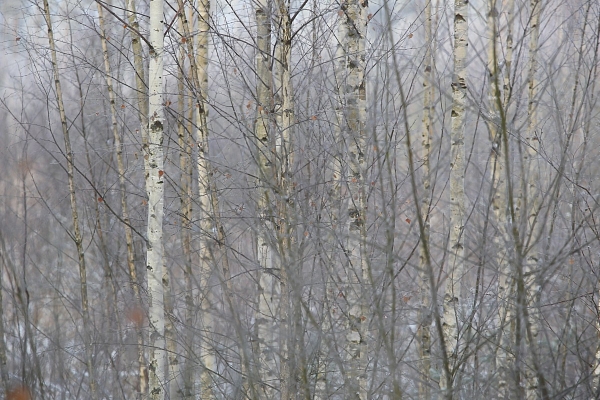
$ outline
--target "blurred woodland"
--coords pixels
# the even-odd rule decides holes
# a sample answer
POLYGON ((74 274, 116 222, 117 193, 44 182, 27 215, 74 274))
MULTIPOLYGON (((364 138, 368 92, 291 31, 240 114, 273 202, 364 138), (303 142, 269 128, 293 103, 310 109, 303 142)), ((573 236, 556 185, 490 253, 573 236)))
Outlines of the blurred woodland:
POLYGON ((600 399, 600 109, 596 98, 600 43, 600 2, 593 0, 4 0, 0 2, 0 383, 6 399, 287 399, 600 399))

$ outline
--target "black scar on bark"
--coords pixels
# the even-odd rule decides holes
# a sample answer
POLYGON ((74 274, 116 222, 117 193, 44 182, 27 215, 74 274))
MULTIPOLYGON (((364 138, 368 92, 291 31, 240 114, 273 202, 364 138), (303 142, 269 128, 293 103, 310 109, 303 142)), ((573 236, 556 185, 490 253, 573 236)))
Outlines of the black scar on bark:
POLYGON ((163 130, 163 126, 161 121, 159 120, 154 120, 150 126, 150 129, 154 132, 162 131, 163 130))

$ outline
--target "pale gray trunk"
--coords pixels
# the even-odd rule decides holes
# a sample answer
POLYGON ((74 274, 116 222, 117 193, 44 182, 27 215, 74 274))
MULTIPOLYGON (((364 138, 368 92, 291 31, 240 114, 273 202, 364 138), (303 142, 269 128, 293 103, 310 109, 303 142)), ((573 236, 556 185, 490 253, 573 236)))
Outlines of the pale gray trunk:
POLYGON ((167 362, 168 378, 167 378, 169 394, 169 399, 175 399, 183 397, 178 383, 179 373, 179 363, 180 363, 175 324, 176 321, 174 311, 175 313, 174 305, 175 297, 170 286, 171 278, 170 270, 166 269, 165 279, 163 279, 164 295, 165 329, 165 335, 167 362))
POLYGON ((57 54, 51 20, 51 15, 48 0, 43 1, 45 19, 48 30, 48 37, 51 55, 51 61, 56 93, 56 97, 61 123, 65 149, 65 155, 67 162, 67 172, 73 231, 72 237, 75 243, 78 255, 81 301, 84 337, 85 360, 87 371, 89 375, 89 384, 90 398, 93 400, 97 399, 97 387, 95 373, 92 356, 92 340, 87 289, 87 276, 83 242, 78 214, 78 210, 75 190, 74 173, 74 162, 69 133, 68 124, 63 101, 63 97, 58 66, 57 54))
MULTIPOLYGON (((455 0, 454 19, 454 69, 452 83, 451 135, 450 186, 450 227, 446 287, 443 303, 444 320, 443 324, 444 338, 448 355, 449 371, 453 371, 457 365, 457 361, 462 349, 459 340, 461 312, 461 284, 465 269, 464 264, 464 254, 465 194, 464 190, 465 158, 464 137, 466 110, 467 78, 466 64, 468 39, 468 0, 455 0)), ((440 381, 440 385, 448 399, 453 398, 453 378, 445 372, 440 381)))
POLYGON ((514 311, 510 305, 514 294, 513 275, 507 247, 511 245, 511 241, 508 222, 511 217, 508 209, 505 164, 505 153, 509 150, 504 147, 504 139, 506 123, 504 97, 502 93, 501 78, 499 70, 499 54, 507 54, 498 48, 499 18, 496 0, 490 0, 487 22, 488 36, 489 40, 487 49, 489 82, 488 92, 489 114, 486 120, 490 136, 491 144, 490 167, 492 187, 492 208, 497 230, 493 239, 496 251, 495 257, 498 268, 498 292, 497 296, 498 308, 498 344, 496 359, 496 363, 498 370, 498 390, 501 395, 507 396, 517 388, 512 383, 511 378, 514 374, 515 366, 514 351, 515 328, 514 311))
MULTIPOLYGON (((540 144, 537 129, 537 90, 538 82, 536 76, 538 62, 537 58, 539 35, 539 26, 543 0, 531 0, 530 5, 531 9, 529 55, 528 90, 527 127, 525 146, 527 150, 525 154, 524 167, 527 177, 525 196, 528 208, 520 211, 527 214, 527 230, 534 230, 530 236, 535 239, 539 234, 540 228, 538 219, 540 204, 539 198, 541 191, 536 187, 540 184, 538 153, 540 144)), ((528 368, 526 372, 526 398, 530 400, 537 399, 539 389, 545 390, 544 383, 539 381, 539 366, 534 358, 537 346, 538 324, 536 318, 529 320, 528 312, 523 317, 529 342, 529 361, 535 368, 528 368)), ((523 306, 532 310, 538 307, 537 301, 540 291, 540 287, 536 277, 538 266, 538 249, 531 247, 525 261, 524 276, 527 276, 524 286, 526 292, 522 294, 525 298, 523 306)))
POLYGON ((163 135, 164 124, 163 109, 164 105, 163 62, 164 53, 163 44, 163 0, 153 0, 150 4, 150 54, 149 75, 148 154, 148 168, 146 172, 146 188, 148 199, 147 255, 146 259, 148 294, 149 320, 148 354, 149 396, 152 400, 165 399, 165 331, 164 292, 163 279, 169 279, 165 273, 164 262, 163 233, 164 199, 163 135))
POLYGON ((196 96, 198 96, 197 139, 199 149, 197 164, 199 191, 201 237, 200 238, 200 281, 202 286, 201 291, 201 325, 203 330, 200 342, 200 355, 202 366, 200 377, 200 392, 203 399, 214 399, 213 379, 217 371, 216 359, 211 334, 214 330, 213 306, 215 297, 212 288, 214 284, 213 274, 214 260, 212 247, 216 240, 218 228, 214 217, 220 210, 212 208, 213 198, 217 193, 212 193, 211 172, 211 166, 208 158, 209 154, 207 115, 208 81, 208 50, 210 7, 209 0, 199 0, 197 11, 198 15, 198 28, 196 54, 197 81, 196 96))
MULTIPOLYGON (((148 91, 146 85, 145 70, 143 56, 143 52, 139 35, 139 25, 135 5, 135 0, 127 0, 126 2, 128 23, 133 29, 131 35, 134 63, 135 83, 137 103, 137 113, 140 124, 140 130, 142 142, 142 156, 145 174, 149 174, 148 158, 146 157, 148 149, 148 91)), ((138 380, 137 387, 138 393, 145 395, 147 391, 148 373, 146 366, 146 358, 144 352, 144 339, 141 324, 136 324, 136 328, 138 352, 138 380)), ((138 278, 135 265, 128 262, 130 282, 136 302, 132 312, 136 313, 140 313, 142 308, 142 300, 139 288, 141 283, 138 278)))
POLYGON ((278 317, 281 321, 280 332, 280 374, 281 390, 280 395, 282 399, 292 398, 297 392, 296 383, 305 381, 305 372, 297 369, 298 361, 303 355, 301 340, 297 340, 301 299, 297 296, 298 274, 295 274, 297 268, 293 255, 292 242, 295 212, 291 182, 291 170, 293 162, 293 154, 291 141, 294 124, 294 112, 293 89, 291 77, 292 23, 289 11, 289 0, 275 0, 277 25, 274 66, 274 109, 277 129, 275 141, 277 166, 276 171, 277 176, 276 181, 278 197, 277 201, 278 217, 277 243, 279 248, 281 297, 278 317))
POLYGON ((257 88, 257 115, 255 124, 256 158, 258 165, 258 210, 260 221, 257 234, 258 261, 260 266, 258 296, 258 314, 256 318, 259 351, 258 358, 258 366, 261 389, 261 398, 273 399, 279 386, 278 382, 277 359, 279 354, 278 319, 278 311, 280 292, 280 272, 276 267, 272 238, 277 237, 273 201, 272 188, 275 184, 275 163, 270 111, 272 107, 271 44, 271 6, 268 0, 259 0, 256 5, 257 43, 256 56, 257 88))
MULTIPOLYGON (((139 307, 140 300, 139 285, 134 259, 135 259, 135 253, 133 239, 133 234, 129 217, 127 198, 125 171, 125 164, 123 158, 123 146, 118 128, 118 122, 116 104, 116 98, 114 90, 105 29, 104 14, 103 6, 97 4, 100 33, 105 73, 105 77, 109 98, 109 104, 111 115, 111 121, 119 178, 119 186, 121 197, 121 217, 124 225, 127 254, 127 263, 130 278, 135 297, 139 307)), ((138 340, 138 360, 140 371, 144 370, 143 359, 143 345, 142 334, 138 324, 136 324, 136 329, 138 340)), ((113 290, 116 306, 116 294, 111 281, 111 286, 113 290)), ((98 234, 101 235, 101 229, 98 234)))
MULTIPOLYGON (((185 296, 185 326, 183 330, 186 334, 183 348, 191 350, 194 336, 193 329, 193 318, 194 312, 191 240, 192 196, 192 187, 191 182, 192 178, 191 159, 192 150, 191 145, 191 139, 188 135, 186 128, 185 116, 186 94, 184 83, 185 59, 186 52, 182 46, 178 55, 180 68, 178 72, 178 106, 177 129, 179 152, 179 167, 181 172, 180 181, 180 210, 181 238, 184 266, 185 296)), ((187 364, 183 369, 183 375, 180 382, 181 369, 180 365, 184 360, 176 354, 169 354, 169 390, 171 399, 184 398, 188 395, 186 383, 192 381, 191 366, 192 361, 185 360, 187 364)), ((184 31, 181 19, 185 18, 185 10, 181 10, 182 14, 179 24, 182 32, 184 31)))
MULTIPOLYGON (((181 178, 182 195, 181 202, 183 219, 182 223, 188 227, 187 232, 182 237, 184 249, 187 254, 185 258, 186 266, 184 274, 186 289, 186 349, 187 355, 183 375, 182 389, 180 394, 181 398, 196 398, 201 396, 201 390, 197 375, 197 369, 198 361, 195 357, 197 349, 196 336, 194 332, 194 316, 196 312, 194 281, 191 254, 191 238, 189 232, 192 215, 192 207, 191 203, 192 195, 191 181, 192 177, 191 162, 192 148, 191 150, 192 137, 186 137, 183 121, 184 99, 184 86, 183 73, 186 58, 190 63, 190 71, 193 84, 189 104, 191 109, 189 117, 189 128, 192 133, 194 120, 196 121, 198 143, 201 151, 205 149, 205 143, 201 142, 203 126, 201 122, 204 112, 199 68, 197 62, 188 16, 183 0, 178 0, 178 24, 183 34, 181 52, 179 60, 181 77, 178 81, 179 100, 178 135, 180 145, 182 150, 180 154, 180 167, 183 172, 181 178), (184 196, 187 196, 188 200, 184 202, 184 196)), ((201 265, 207 261, 206 255, 206 236, 211 232, 203 227, 199 237, 201 253, 199 259, 201 266, 201 273, 206 271, 201 265)), ((206 198, 202 185, 199 185, 201 205, 199 220, 207 223, 205 214, 206 198)), ((196 166, 199 172, 204 171, 200 167, 204 154, 200 154, 196 166)), ((193 6, 189 10, 189 16, 191 20, 195 12, 193 6)), ((199 280, 201 285, 205 283, 202 275, 199 280)), ((199 182, 205 176, 199 175, 199 182)), ((205 317, 201 315, 201 320, 205 317)))
POLYGON ((420 211, 424 229, 420 232, 422 244, 419 255, 419 286, 421 306, 420 310, 418 340, 421 361, 420 370, 419 397, 423 399, 430 399, 431 373, 431 325, 432 321, 431 306, 430 269, 428 263, 429 258, 427 254, 430 235, 431 190, 430 161, 431 143, 433 132, 433 114, 434 101, 433 72, 434 64, 432 50, 435 41, 432 30, 432 0, 426 3, 425 14, 425 41, 426 51, 423 66, 423 109, 421 141, 422 179, 421 207, 420 211))
POLYGON ((345 298, 347 302, 345 349, 345 361, 343 367, 346 394, 348 398, 366 400, 368 393, 366 376, 367 372, 368 356, 367 330, 369 315, 366 296, 369 282, 366 248, 367 227, 366 222, 366 191, 365 184, 366 162, 366 71, 366 46, 368 3, 362 0, 344 0, 341 6, 338 33, 340 44, 338 48, 338 59, 341 64, 338 87, 340 102, 339 121, 342 141, 346 143, 344 158, 346 173, 345 179, 348 191, 346 225, 347 242, 345 252, 347 256, 345 276, 346 282, 345 298))

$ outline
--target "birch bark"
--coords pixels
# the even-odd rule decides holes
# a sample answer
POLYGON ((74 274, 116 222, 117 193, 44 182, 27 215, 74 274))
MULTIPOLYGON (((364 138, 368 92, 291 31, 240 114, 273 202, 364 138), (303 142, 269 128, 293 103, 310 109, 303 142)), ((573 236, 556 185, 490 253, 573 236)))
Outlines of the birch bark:
MULTIPOLYGON (((493 239, 496 251, 496 262, 498 266, 498 336, 498 346, 496 362, 499 371, 498 390, 501 395, 506 396, 517 388, 511 381, 515 367, 513 354, 515 331, 514 313, 511 304, 514 293, 513 274, 507 248, 511 243, 509 232, 509 223, 511 216, 508 209, 505 164, 505 152, 509 151, 504 146, 504 138, 506 125, 504 96, 502 94, 501 77, 504 85, 506 81, 500 76, 498 55, 502 53, 498 48, 499 24, 499 13, 496 0, 490 0, 488 16, 488 63, 489 85, 488 89, 489 115, 487 122, 491 143, 491 157, 492 206, 497 228, 497 232, 493 239)), ((510 64, 508 58, 505 63, 510 64)), ((507 48, 506 55, 510 54, 507 48)))
POLYGON ((340 42, 338 49, 338 58, 341 64, 340 69, 341 74, 338 88, 340 101, 339 121, 342 139, 347 145, 344 162, 347 170, 346 182, 348 191, 346 232, 348 237, 345 251, 347 256, 346 273, 347 289, 345 295, 347 306, 345 348, 346 358, 344 379, 348 398, 363 400, 367 398, 368 390, 366 377, 368 344, 367 339, 368 311, 366 293, 369 280, 366 250, 366 192, 365 185, 366 159, 366 80, 365 76, 366 62, 366 45, 368 2, 364 0, 344 0, 341 5, 338 35, 340 42))
POLYGON ((208 51, 210 4, 209 0, 199 0, 197 21, 198 25, 196 66, 198 106, 197 125, 198 158, 197 163, 199 194, 201 230, 200 251, 200 279, 203 286, 201 296, 202 323, 203 331, 201 338, 200 351, 202 366, 200 380, 202 399, 214 399, 212 376, 217 370, 216 359, 210 336, 214 329, 214 320, 211 307, 214 303, 214 294, 212 288, 214 283, 212 269, 214 262, 212 244, 216 241, 219 228, 216 223, 215 216, 219 211, 218 206, 213 210, 213 200, 216 194, 212 193, 211 170, 209 159, 209 150, 207 116, 208 76, 208 51))
MULTIPOLYGON (((443 301, 444 323, 443 327, 450 371, 454 371, 461 348, 459 340, 460 333, 461 295, 461 283, 464 272, 464 226, 465 222, 464 161, 464 136, 466 112, 467 76, 466 64, 468 40, 468 0, 455 0, 454 19, 454 69, 452 82, 451 141, 450 184, 450 230, 446 285, 446 289, 443 301)), ((451 399, 453 395, 453 377, 444 372, 440 382, 441 386, 447 399, 451 399)))
MULTIPOLYGON (((139 285, 135 263, 135 253, 127 199, 125 172, 125 164, 123 158, 123 146, 118 128, 116 101, 114 90, 105 29, 104 10, 100 4, 97 4, 100 33, 106 81, 109 98, 109 104, 111 116, 111 123, 117 161, 117 168, 119 176, 119 186, 121 197, 121 215, 124 225, 127 253, 127 262, 129 274, 135 298, 139 306, 140 301, 139 285)), ((144 377, 143 339, 141 331, 138 324, 136 327, 138 342, 138 357, 140 382, 144 377)))
POLYGON ((299 284, 298 277, 293 267, 294 259, 291 252, 295 211, 291 183, 291 169, 293 162, 293 156, 291 140, 294 123, 294 113, 293 90, 291 75, 292 25, 289 10, 289 0, 275 0, 277 25, 274 66, 274 110, 277 129, 275 142, 277 164, 276 173, 280 176, 276 177, 277 191, 280 195, 277 202, 278 220, 277 240, 281 267, 279 284, 281 295, 278 317, 281 321, 280 334, 280 395, 282 399, 292 397, 298 391, 294 383, 303 381, 306 375, 301 371, 296 369, 298 360, 303 354, 300 344, 302 340, 296 340, 301 316, 300 304, 302 300, 297 297, 298 291, 291 286, 299 284))
POLYGON ((148 158, 148 167, 145 178, 148 201, 147 252, 147 275, 149 318, 149 328, 148 349, 149 395, 152 400, 165 399, 165 327, 163 278, 169 280, 165 273, 163 258, 164 252, 163 245, 164 190, 163 141, 164 120, 163 113, 163 94, 164 90, 163 77, 163 0, 151 0, 150 5, 150 51, 149 76, 148 153, 144 156, 148 158))
MULTIPOLYGON (((126 4, 128 21, 134 32, 131 36, 134 63, 135 83, 137 102, 137 113, 140 124, 140 128, 142 144, 142 152, 145 174, 149 174, 149 166, 147 154, 148 150, 148 92, 146 84, 146 76, 143 58, 143 52, 140 39, 138 36, 139 26, 135 5, 135 0, 127 0, 126 4)), ((138 362, 139 368, 137 389, 139 393, 144 394, 147 392, 148 372, 146 368, 146 360, 144 352, 144 339, 141 324, 137 324, 136 328, 137 332, 138 358, 138 362)), ((135 307, 141 310, 142 306, 142 300, 139 288, 140 284, 135 265, 128 262, 130 283, 137 303, 135 307)))
MULTIPOLYGON (((540 204, 538 197, 540 191, 535 188, 539 183, 539 166, 538 161, 539 139, 537 131, 537 88, 538 84, 536 76, 538 64, 537 54, 539 45, 539 28, 541 11, 543 0, 531 0, 530 4, 531 10, 529 54, 527 127, 526 147, 525 158, 524 162, 527 173, 527 189, 526 194, 530 209, 522 211, 527 213, 527 223, 528 229, 535 229, 539 232, 539 226, 536 222, 538 216, 540 204)), ((536 272, 538 265, 538 254, 535 248, 531 248, 525 264, 525 275, 529 277, 525 285, 527 290, 525 294, 525 308, 536 307, 540 289, 536 276, 536 272)), ((534 358, 531 363, 537 368, 528 368, 526 372, 526 396, 528 400, 536 399, 538 395, 538 389, 545 391, 544 382, 539 380, 538 367, 534 358)), ((524 317, 530 345, 530 355, 534 357, 537 345, 538 327, 535 319, 530 323, 526 314, 524 317)))
MULTIPOLYGON (((180 181, 180 211, 181 237, 184 265, 185 297, 185 326, 186 338, 184 344, 185 349, 193 349, 193 324, 194 306, 193 297, 191 237, 192 203, 192 187, 191 182, 192 178, 191 159, 191 140, 187 132, 185 118, 186 92, 184 84, 184 72, 186 67, 185 58, 186 53, 183 47, 179 51, 178 58, 180 68, 178 72, 178 104, 177 129, 179 152, 179 167, 181 172, 180 181)), ((188 359, 183 370, 183 378, 181 383, 177 383, 181 370, 182 357, 169 353, 169 390, 171 399, 182 398, 189 395, 187 383, 192 381, 192 361, 188 359)), ((179 24, 183 32, 183 20, 185 16, 185 10, 180 10, 181 14, 179 24)))
MULTIPOLYGON (((209 153, 208 109, 209 57, 210 22, 211 18, 210 0, 199 0, 199 4, 194 10, 197 15, 196 55, 195 62, 191 66, 194 84, 197 89, 195 95, 198 113, 196 117, 198 126, 197 137, 199 149, 199 155, 197 167, 198 173, 199 193, 201 201, 201 217, 208 223, 202 230, 205 234, 201 246, 204 250, 204 258, 211 261, 201 268, 202 278, 207 286, 216 287, 215 279, 217 276, 227 300, 231 301, 232 291, 231 276, 227 245, 226 230, 221 218, 218 193, 216 182, 213 178, 212 166, 208 157, 209 153), (217 258, 220 262, 219 268, 216 263, 217 258)), ((204 371, 203 386, 205 395, 210 392, 211 397, 215 395, 212 382, 216 371, 216 360, 215 351, 203 352, 204 371)), ((214 323, 214 307, 209 314, 209 307, 213 306, 216 294, 210 289, 202 304, 203 310, 204 325, 210 329, 206 332, 212 332, 214 323)), ((189 24, 184 23, 184 31, 190 36, 189 24)), ((207 348, 212 348, 208 340, 202 345, 207 348)), ((190 54, 194 54, 194 50, 190 47, 190 54)), ((193 41, 187 40, 190 45, 193 41)))
POLYGON ((269 113, 272 107, 271 47, 271 3, 267 0, 261 0, 257 2, 255 11, 257 28, 256 72, 257 76, 257 114, 255 124, 255 137, 257 149, 258 177, 257 183, 258 191, 258 210, 260 221, 260 226, 257 233, 257 247, 260 270, 259 274, 257 332, 259 349, 258 360, 258 366, 262 397, 266 399, 275 398, 275 392, 278 387, 277 356, 279 351, 277 331, 278 330, 277 315, 278 300, 280 296, 279 278, 280 272, 276 268, 272 238, 277 236, 275 222, 274 208, 272 204, 271 188, 275 185, 275 174, 274 143, 271 131, 271 117, 269 113))
POLYGON ((67 162, 67 172, 73 231, 72 237, 76 246, 78 257, 82 312, 84 337, 85 361, 87 370, 89 377, 89 384, 90 398, 93 400, 98 399, 95 369, 93 364, 92 351, 93 342, 90 324, 90 319, 87 286, 87 276, 86 265, 83 242, 81 231, 75 190, 74 173, 74 161, 69 132, 67 119, 64 106, 62 90, 58 66, 57 53, 52 26, 50 10, 48 0, 44 0, 43 3, 45 20, 47 25, 53 75, 55 86, 56 101, 57 101, 63 136, 65 149, 65 155, 67 162))

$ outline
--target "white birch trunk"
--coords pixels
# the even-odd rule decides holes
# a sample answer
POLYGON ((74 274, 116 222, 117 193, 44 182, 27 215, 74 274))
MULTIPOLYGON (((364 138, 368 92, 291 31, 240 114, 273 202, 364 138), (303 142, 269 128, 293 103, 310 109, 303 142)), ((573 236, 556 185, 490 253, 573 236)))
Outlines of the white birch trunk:
POLYGON ((208 50, 210 7, 209 0, 199 0, 198 9, 198 17, 197 52, 196 63, 198 84, 197 91, 198 98, 197 139, 199 148, 197 164, 198 175, 201 230, 200 249, 200 279, 202 287, 201 294, 201 324, 203 330, 200 343, 200 354, 202 366, 200 377, 200 392, 203 399, 213 399, 213 374, 217 373, 216 359, 211 338, 211 334, 214 330, 213 306, 214 302, 212 271, 214 264, 213 250, 211 247, 217 238, 217 228, 214 216, 220 210, 211 208, 213 204, 212 197, 217 195, 211 192, 210 164, 208 159, 209 151, 207 117, 208 77, 208 50))
POLYGON ((275 164, 270 112, 272 104, 271 47, 271 6, 268 0, 259 0, 256 5, 257 42, 256 59, 257 87, 257 115, 255 125, 255 138, 257 146, 258 180, 258 210, 260 221, 257 236, 258 261, 260 266, 258 296, 258 315, 256 319, 259 352, 258 357, 258 369, 261 388, 261 398, 273 399, 278 388, 277 358, 279 353, 277 311, 280 294, 279 279, 280 271, 275 268, 273 238, 277 236, 275 224, 275 212, 272 202, 271 189, 275 184, 274 168, 275 164))
POLYGON ((165 335, 164 294, 163 279, 168 278, 165 274, 163 262, 164 171, 163 162, 163 133, 164 127, 163 106, 163 94, 164 90, 163 75, 163 0, 152 0, 150 4, 150 45, 149 83, 148 152, 148 168, 146 172, 146 189, 148 197, 147 256, 147 275, 149 318, 149 336, 148 340, 149 358, 148 362, 149 386, 149 395, 152 400, 165 399, 165 335))
MULTIPOLYGON (((527 228, 539 230, 539 222, 537 221, 540 204, 538 199, 539 191, 536 187, 539 183, 539 165, 538 161, 539 141, 537 130, 537 90, 538 82, 536 76, 538 62, 537 58, 539 35, 539 25, 543 0, 531 0, 530 4, 531 10, 529 54, 527 129, 526 145, 527 149, 524 162, 527 173, 527 189, 526 194, 530 209, 521 211, 527 214, 527 228)), ((538 323, 535 318, 530 321, 527 316, 531 313, 527 312, 524 317, 527 330, 530 334, 528 339, 535 341, 530 344, 530 359, 535 368, 528 368, 526 372, 526 399, 531 400, 538 398, 539 383, 537 372, 538 367, 532 357, 537 348, 538 323)), ((528 276, 525 286, 527 290, 525 294, 525 305, 528 309, 537 307, 537 301, 540 290, 536 277, 536 272, 538 265, 538 254, 537 249, 531 248, 525 263, 524 276, 528 276)))
MULTIPOLYGON (((187 134, 185 123, 185 104, 186 106, 184 79, 186 52, 183 47, 179 51, 178 58, 179 62, 178 79, 178 104, 177 129, 179 152, 179 167, 181 172, 180 181, 180 211, 181 237, 184 265, 185 297, 186 312, 184 332, 186 332, 186 338, 183 345, 185 349, 191 349, 193 340, 193 317, 194 309, 192 289, 191 235, 192 202, 191 181, 192 177, 191 162, 191 148, 190 139, 187 134)), ((189 382, 186 378, 190 375, 188 370, 191 366, 184 366, 183 371, 183 378, 180 382, 182 357, 179 357, 179 353, 171 354, 169 349, 168 358, 169 362, 169 390, 171 399, 183 398, 187 395, 185 382, 189 382)), ((182 14, 179 23, 180 28, 183 32, 183 20, 185 16, 185 10, 181 10, 182 14)), ((169 333, 170 327, 166 327, 167 338, 169 333)))
POLYGON ((347 302, 347 308, 344 377, 347 398, 367 400, 368 387, 366 378, 368 359, 367 327, 369 315, 366 294, 369 292, 365 286, 369 284, 368 267, 366 256, 366 193, 365 189, 366 155, 366 79, 365 75, 366 63, 366 43, 368 4, 365 0, 344 0, 341 6, 338 33, 341 42, 338 51, 341 64, 338 87, 340 100, 340 108, 339 121, 342 139, 348 147, 344 155, 347 171, 346 179, 348 189, 346 231, 348 238, 345 251, 347 256, 346 273, 347 290, 344 294, 347 302))
POLYGON ((448 361, 449 365, 444 370, 440 385, 448 399, 452 398, 454 391, 452 377, 447 374, 454 370, 461 350, 461 346, 459 341, 460 329, 459 323, 461 310, 461 283, 464 272, 464 239, 465 205, 464 179, 465 165, 464 132, 465 128, 467 83, 467 73, 466 64, 468 40, 468 0, 455 0, 454 19, 454 69, 452 83, 451 141, 450 182, 450 230, 446 284, 446 288, 443 302, 443 329, 448 361))
POLYGON ((496 0, 490 0, 487 21, 489 43, 487 48, 489 85, 488 89, 489 117, 487 122, 491 143, 490 167, 492 186, 492 208, 496 226, 498 231, 493 239, 496 251, 496 262, 498 266, 498 292, 497 296, 498 306, 498 346, 496 360, 498 371, 498 392, 502 395, 508 395, 509 391, 515 388, 511 383, 511 376, 515 367, 513 353, 514 328, 513 311, 511 306, 513 291, 513 273, 507 248, 511 243, 508 222, 511 218, 508 209, 505 169, 504 142, 503 138, 505 122, 499 120, 505 115, 501 110, 504 105, 500 80, 498 56, 503 52, 498 49, 499 19, 496 0))
POLYGON ((293 360, 298 355, 295 348, 289 348, 295 344, 291 316, 293 312, 290 308, 292 303, 291 298, 290 276, 293 271, 290 267, 293 262, 290 256, 290 235, 292 212, 292 205, 289 201, 291 193, 289 187, 291 160, 290 136, 294 117, 293 92, 291 76, 292 28, 287 1, 283 0, 275 0, 276 27, 277 25, 273 77, 274 109, 276 125, 275 140, 276 175, 275 182, 278 194, 277 205, 277 243, 279 259, 279 286, 278 313, 277 317, 281 322, 279 327, 279 364, 280 398, 285 399, 290 398, 295 391, 293 387, 296 380, 301 378, 296 375, 296 370, 292 376, 293 360))
POLYGON ((301 371, 296 368, 298 359, 302 354, 302 350, 296 345, 302 340, 297 340, 297 328, 300 303, 301 299, 291 299, 292 293, 297 293, 291 285, 299 284, 291 249, 295 214, 291 183, 291 169, 293 161, 293 157, 291 140, 294 123, 294 113, 293 90, 291 75, 292 23, 289 12, 289 0, 276 0, 275 4, 277 9, 277 25, 274 67, 274 102, 277 131, 276 142, 277 176, 276 183, 280 194, 277 205, 278 213, 278 226, 277 239, 281 269, 279 283, 281 295, 278 317, 281 321, 280 332, 280 394, 281 398, 292 398, 297 392, 296 381, 302 381, 301 371))
POLYGON ((84 337, 85 360, 87 371, 89 375, 89 384, 90 398, 94 400, 98 398, 97 393, 97 387, 92 355, 92 340, 87 289, 87 276, 83 242, 78 214, 78 210, 75 190, 74 173, 74 165, 73 152, 71 146, 68 124, 63 101, 63 97, 58 67, 57 54, 51 20, 50 10, 48 0, 43 0, 44 14, 48 30, 48 37, 51 55, 51 61, 56 93, 56 97, 61 123, 65 149, 65 155, 67 162, 67 172, 73 228, 73 239, 75 243, 78 255, 79 272, 80 278, 81 301, 84 337))
MULTIPOLYGON (((215 327, 214 314, 217 313, 215 288, 220 285, 227 304, 232 304, 232 288, 230 267, 227 249, 225 228, 221 219, 219 201, 216 182, 212 177, 212 166, 209 159, 208 96, 209 40, 211 13, 209 0, 199 0, 199 4, 194 10, 197 14, 197 25, 195 61, 192 65, 194 85, 198 88, 195 94, 197 114, 197 140, 199 148, 199 155, 197 163, 201 219, 205 225, 201 225, 201 230, 204 234, 201 238, 201 282, 206 287, 201 304, 202 312, 201 316, 204 333, 200 347, 201 359, 203 367, 200 384, 202 399, 210 399, 216 397, 214 377, 218 377, 216 353, 213 345, 214 339, 212 335, 215 327)), ((246 343, 240 343, 240 352, 244 365, 246 343)), ((188 23, 184 23, 186 36, 191 37, 188 23)), ((237 314, 232 317, 238 322, 235 326, 240 326, 237 314)), ((189 53, 194 54, 192 47, 189 53)), ((191 47, 192 41, 187 40, 191 47)))
MULTIPOLYGON (((146 84, 144 63, 143 58, 143 52, 140 40, 138 36, 139 28, 134 0, 127 0, 126 3, 128 20, 129 24, 134 30, 131 35, 134 64, 136 94, 138 107, 137 112, 140 125, 142 144, 142 155, 145 174, 149 172, 147 155, 148 137, 148 96, 146 84)), ((140 324, 137 324, 138 366, 139 366, 137 390, 142 394, 146 394, 147 390, 148 374, 146 367, 146 360, 144 352, 144 342, 143 333, 140 324)), ((140 284, 135 265, 128 262, 130 282, 137 303, 135 306, 138 312, 142 307, 142 300, 139 288, 140 284)))

